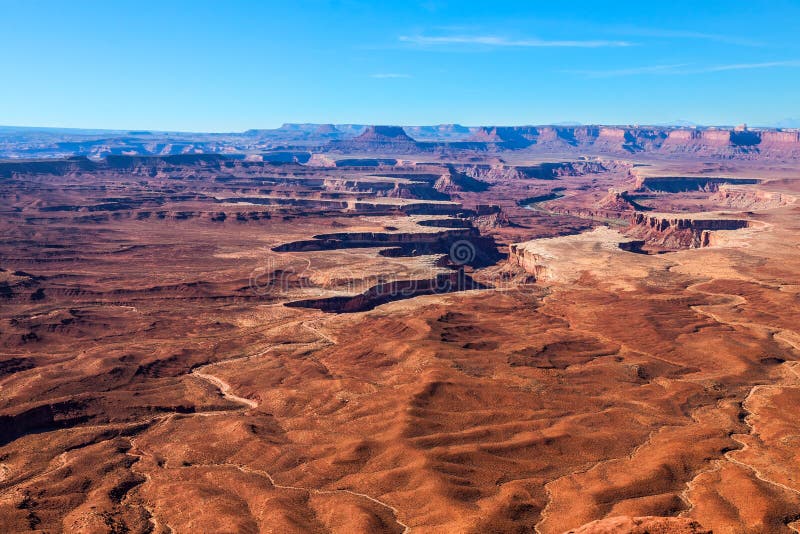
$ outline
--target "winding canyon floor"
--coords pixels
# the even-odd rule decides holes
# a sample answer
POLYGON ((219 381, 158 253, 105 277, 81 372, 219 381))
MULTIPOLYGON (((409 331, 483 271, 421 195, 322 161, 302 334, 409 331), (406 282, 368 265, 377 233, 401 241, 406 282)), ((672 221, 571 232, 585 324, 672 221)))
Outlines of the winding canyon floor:
POLYGON ((537 532, 643 532, 788 533, 800 528, 800 207, 800 177, 794 164, 751 161, 567 161, 544 167, 540 162, 401 162, 376 166, 321 167, 171 159, 133 160, 126 168, 16 167, 0 186, 0 532, 537 532))

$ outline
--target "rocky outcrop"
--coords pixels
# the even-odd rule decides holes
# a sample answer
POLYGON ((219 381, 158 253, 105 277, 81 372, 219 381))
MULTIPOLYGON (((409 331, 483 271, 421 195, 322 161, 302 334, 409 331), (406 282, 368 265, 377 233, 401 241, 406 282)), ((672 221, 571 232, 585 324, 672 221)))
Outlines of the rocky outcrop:
POLYGON ((699 248, 708 246, 712 244, 712 232, 723 230, 735 230, 749 227, 749 221, 738 219, 717 219, 691 218, 663 215, 649 215, 638 212, 631 217, 631 226, 627 232, 627 235, 645 240, 647 244, 667 249, 699 248))
POLYGON ((442 175, 434 184, 434 188, 441 193, 449 195, 453 193, 464 192, 481 192, 486 190, 490 186, 487 183, 476 179, 464 173, 459 172, 450 166, 447 173, 442 175))
POLYGON ((547 266, 548 262, 546 257, 530 250, 520 244, 511 244, 509 247, 509 263, 521 268, 526 272, 533 275, 534 279, 539 281, 548 279, 549 270, 547 266))
POLYGON ((312 167, 326 167, 331 168, 336 166, 336 160, 324 154, 318 153, 313 153, 309 159, 306 163, 307 166, 312 167))
POLYGON ((633 188, 637 191, 666 192, 674 193, 678 192, 697 191, 713 192, 717 191, 722 184, 747 185, 759 184, 762 181, 758 179, 725 177, 655 177, 639 176, 633 188))
POLYGON ((596 207, 601 210, 616 211, 634 211, 642 208, 632 200, 626 191, 616 191, 612 190, 596 204, 596 207))
POLYGON ((552 180, 565 176, 577 176, 605 172, 609 167, 609 163, 600 161, 567 161, 569 162, 543 163, 531 166, 483 165, 455 165, 454 168, 460 172, 470 177, 490 183, 506 183, 511 181, 531 179, 552 180))
POLYGON ((727 207, 745 210, 758 210, 775 208, 794 203, 798 199, 793 195, 733 186, 722 184, 711 198, 717 203, 727 207))

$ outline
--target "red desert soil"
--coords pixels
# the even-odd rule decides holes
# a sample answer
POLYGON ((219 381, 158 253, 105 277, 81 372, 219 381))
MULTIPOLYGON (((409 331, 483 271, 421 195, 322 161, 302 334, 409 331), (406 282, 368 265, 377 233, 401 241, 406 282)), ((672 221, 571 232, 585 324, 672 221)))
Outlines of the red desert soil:
MULTIPOLYGON (((163 158, 132 158, 124 165, 18 165, 0 184, 0 532, 297 532, 776 533, 796 531, 800 517, 800 211, 800 182, 791 166, 732 159, 715 182, 701 160, 650 160, 645 168, 623 160, 504 164, 383 162, 335 167, 163 158)), ((374 142, 395 133, 381 130, 366 135, 374 142)))

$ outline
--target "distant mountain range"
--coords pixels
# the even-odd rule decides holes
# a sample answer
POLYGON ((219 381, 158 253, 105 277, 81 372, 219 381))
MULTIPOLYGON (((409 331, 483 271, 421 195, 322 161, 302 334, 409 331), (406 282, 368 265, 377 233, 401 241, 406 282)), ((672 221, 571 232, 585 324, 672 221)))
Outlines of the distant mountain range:
MULTIPOLYGON (((758 130, 735 131, 730 127, 703 127, 689 121, 679 120, 666 125, 652 126, 612 126, 567 124, 535 126, 495 126, 471 127, 455 124, 408 126, 391 126, 352 124, 287 123, 278 128, 216 133, 168 132, 144 130, 104 130, 0 126, 0 159, 53 158, 78 156, 101 158, 111 155, 139 155, 222 154, 270 158, 281 152, 280 162, 299 151, 306 153, 387 151, 406 154, 452 150, 539 150, 606 153, 674 150, 707 151, 710 145, 716 150, 755 153, 763 149, 780 150, 790 146, 794 152, 796 131, 758 130)), ((783 128, 800 127, 800 119, 786 119, 778 124, 783 128)))

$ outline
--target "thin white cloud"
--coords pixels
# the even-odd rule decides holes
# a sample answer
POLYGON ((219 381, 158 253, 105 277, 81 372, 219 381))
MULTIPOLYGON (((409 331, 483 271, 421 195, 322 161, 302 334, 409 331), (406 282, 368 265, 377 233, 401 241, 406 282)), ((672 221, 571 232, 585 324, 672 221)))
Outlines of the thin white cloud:
POLYGON ((598 70, 566 70, 561 72, 582 75, 589 78, 600 78, 630 76, 644 74, 675 75, 684 75, 743 70, 789 67, 800 67, 800 60, 732 64, 692 67, 688 64, 672 64, 650 65, 629 68, 598 70))
POLYGON ((766 68, 791 67, 800 67, 800 60, 789 60, 787 61, 778 61, 755 63, 747 63, 723 65, 708 67, 700 70, 697 72, 717 72, 735 70, 763 69, 766 68))
POLYGON ((563 72, 583 75, 587 77, 596 78, 628 76, 642 74, 652 74, 677 73, 682 68, 688 66, 688 64, 666 64, 662 65, 653 65, 618 69, 598 70, 568 70, 563 72))
POLYGON ((372 78, 381 79, 400 79, 409 78, 413 77, 409 74, 399 73, 377 73, 368 75, 372 78))
POLYGON ((717 34, 687 30, 679 30, 648 28, 628 28, 617 31, 626 35, 645 37, 663 38, 672 39, 690 39, 701 40, 746 46, 763 46, 764 43, 734 34, 717 34))
POLYGON ((433 36, 416 35, 412 36, 400 36, 400 41, 416 45, 425 46, 470 45, 478 45, 494 47, 568 47, 589 48, 612 47, 625 47, 634 44, 627 41, 609 40, 553 40, 531 39, 510 39, 502 37, 482 35, 470 36, 459 35, 449 36, 433 36))

